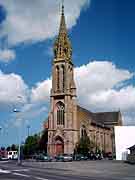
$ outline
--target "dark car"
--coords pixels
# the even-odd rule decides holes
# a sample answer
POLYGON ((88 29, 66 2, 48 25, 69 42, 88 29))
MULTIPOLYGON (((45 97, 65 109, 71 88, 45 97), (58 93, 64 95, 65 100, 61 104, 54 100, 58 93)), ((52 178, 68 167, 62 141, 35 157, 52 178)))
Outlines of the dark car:
POLYGON ((74 156, 74 160, 78 161, 83 160, 88 160, 88 156, 85 156, 81 154, 77 154, 74 156))
POLYGON ((97 158, 96 154, 93 152, 92 151, 89 155, 89 159, 92 160, 96 160, 97 158))
POLYGON ((36 160, 38 161, 42 161, 51 162, 52 161, 52 157, 47 155, 41 154, 40 154, 36 156, 36 160))
POLYGON ((55 156, 56 161, 59 162, 63 162, 64 161, 64 157, 61 153, 60 155, 55 156))

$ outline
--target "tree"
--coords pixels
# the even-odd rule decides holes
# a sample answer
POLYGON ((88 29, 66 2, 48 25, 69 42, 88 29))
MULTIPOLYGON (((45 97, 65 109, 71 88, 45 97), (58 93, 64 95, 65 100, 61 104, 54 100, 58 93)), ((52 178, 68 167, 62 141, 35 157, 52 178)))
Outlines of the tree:
POLYGON ((16 145, 14 144, 12 144, 11 149, 12 151, 16 151, 18 149, 16 145))
POLYGON ((23 148, 23 154, 27 156, 35 154, 39 149, 39 139, 40 139, 39 135, 35 134, 35 135, 27 137, 23 148))
POLYGON ((11 147, 9 145, 6 150, 9 151, 11 150, 11 147))
POLYGON ((39 150, 43 152, 47 153, 47 149, 48 135, 48 131, 46 128, 42 133, 42 135, 39 141, 39 150))
POLYGON ((88 136, 87 137, 87 133, 85 136, 82 136, 76 146, 75 152, 79 154, 88 155, 89 151, 92 151, 95 146, 95 144, 91 141, 90 140, 88 136))

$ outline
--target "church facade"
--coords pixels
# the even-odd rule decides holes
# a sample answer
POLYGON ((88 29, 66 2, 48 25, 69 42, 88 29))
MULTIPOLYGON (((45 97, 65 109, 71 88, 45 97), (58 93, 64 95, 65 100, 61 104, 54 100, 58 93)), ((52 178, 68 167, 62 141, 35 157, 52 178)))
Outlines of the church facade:
POLYGON ((48 127, 48 154, 53 155, 61 154, 65 153, 68 154, 72 154, 81 136, 82 136, 86 133, 90 140, 95 143, 96 147, 100 148, 101 151, 108 152, 114 152, 114 133, 113 128, 118 125, 122 125, 122 119, 120 111, 116 112, 110 112, 94 113, 87 110, 77 105, 77 100, 76 87, 74 79, 74 67, 72 59, 72 49, 67 30, 65 20, 64 11, 64 7, 62 7, 62 11, 59 32, 58 36, 54 44, 54 57, 52 69, 52 87, 50 95, 50 110, 47 123, 48 127))

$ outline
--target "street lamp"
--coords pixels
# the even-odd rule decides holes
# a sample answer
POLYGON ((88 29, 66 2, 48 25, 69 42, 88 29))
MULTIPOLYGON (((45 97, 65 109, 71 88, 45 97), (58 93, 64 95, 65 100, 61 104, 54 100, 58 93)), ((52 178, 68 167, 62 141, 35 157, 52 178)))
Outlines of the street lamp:
MULTIPOLYGON (((21 156, 20 158, 21 154, 21 139, 20 135, 21 137, 20 132, 18 132, 19 134, 19 143, 18 147, 19 145, 18 150, 18 165, 21 165, 21 156)), ((15 108, 14 108, 13 112, 17 114, 19 114, 21 111, 15 108)), ((18 95, 20 96, 17 96, 18 99, 22 99, 22 96, 18 95)), ((17 118, 17 117, 16 116, 16 118, 17 118)))
MULTIPOLYGON (((21 144, 20 135, 20 131, 19 134, 19 139, 18 152, 18 165, 21 165, 21 160, 20 156, 21 152, 21 144)), ((20 113, 20 111, 16 109, 14 109, 13 112, 16 113, 20 113)))

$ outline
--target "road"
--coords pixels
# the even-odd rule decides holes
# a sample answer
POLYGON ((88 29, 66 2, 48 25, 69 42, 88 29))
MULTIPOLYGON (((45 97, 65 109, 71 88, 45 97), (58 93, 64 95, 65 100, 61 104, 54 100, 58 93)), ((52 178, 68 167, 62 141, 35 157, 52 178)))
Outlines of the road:
POLYGON ((73 175, 71 171, 67 170, 62 171, 57 169, 49 169, 34 167, 18 166, 16 162, 12 161, 8 162, 0 162, 0 179, 5 180, 40 180, 75 180, 90 180, 90 178, 86 177, 81 177, 77 175, 73 175))
POLYGON ((108 161, 108 162, 101 161, 97 161, 93 162, 92 161, 78 162, 64 163, 54 162, 46 163, 40 162, 42 163, 34 162, 23 162, 22 166, 18 166, 16 161, 9 161, 7 162, 0 162, 0 180, 135 180, 135 166, 133 166, 121 163, 117 163, 108 161))

